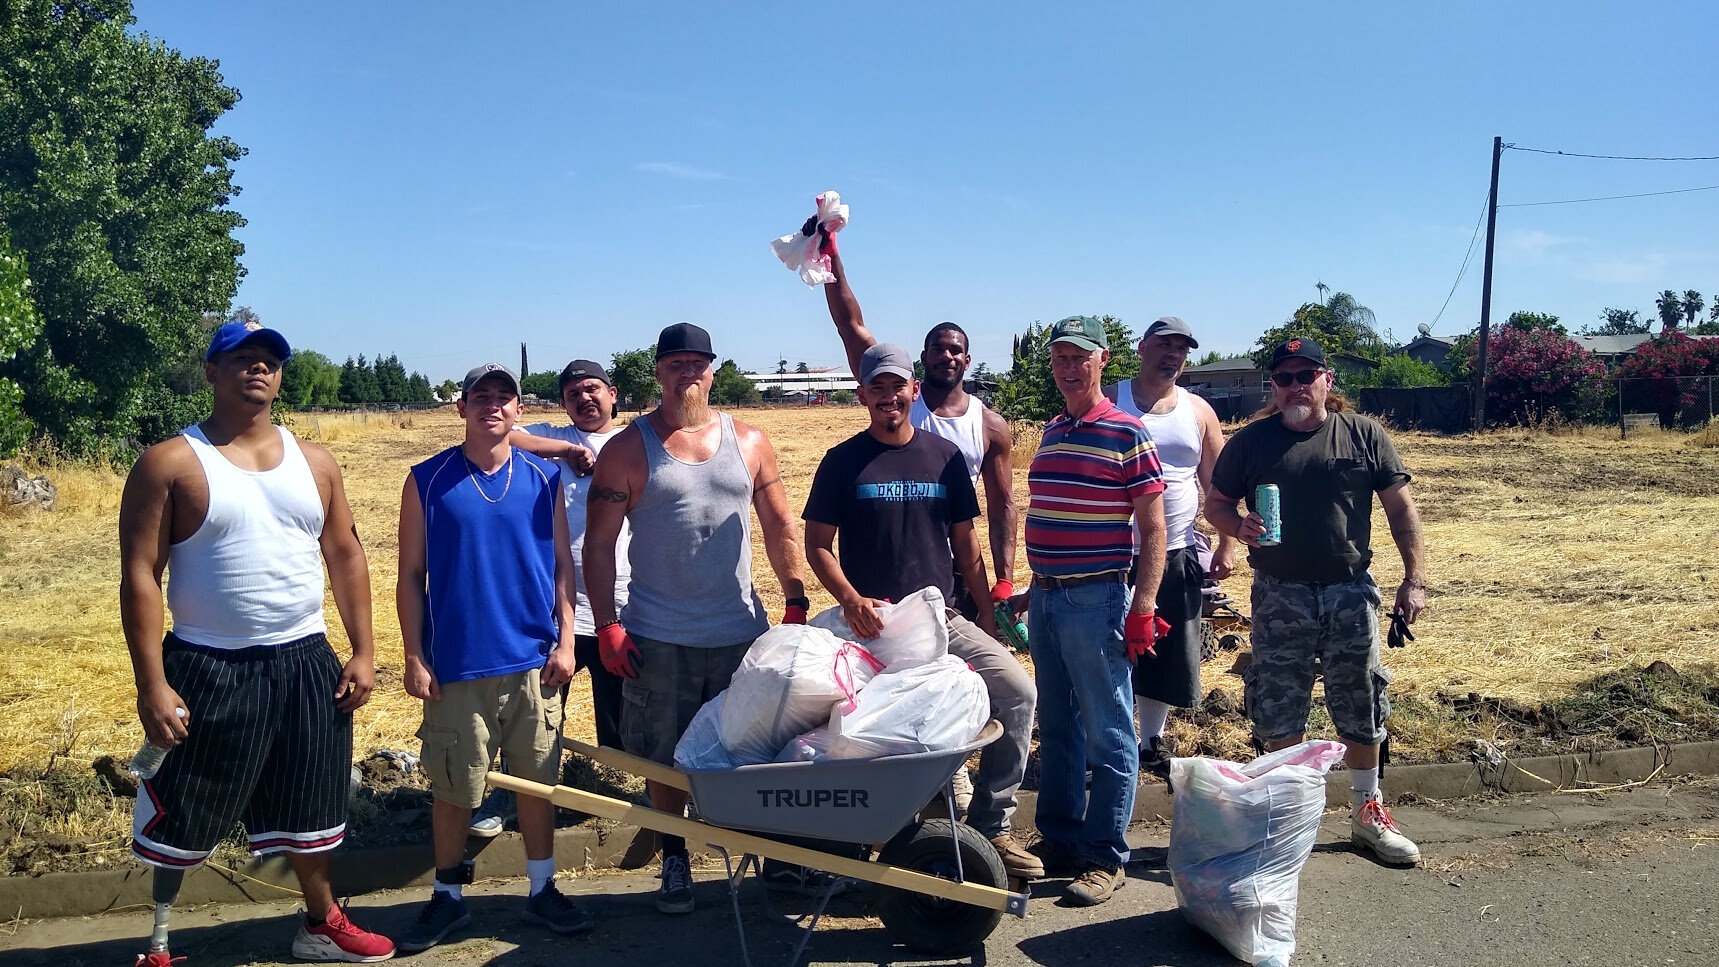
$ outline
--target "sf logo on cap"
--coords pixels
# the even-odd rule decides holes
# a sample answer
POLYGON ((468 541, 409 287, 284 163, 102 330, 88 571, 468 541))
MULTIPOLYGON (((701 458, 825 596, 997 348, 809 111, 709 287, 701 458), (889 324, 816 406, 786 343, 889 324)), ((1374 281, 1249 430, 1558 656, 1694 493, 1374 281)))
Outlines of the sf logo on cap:
POLYGON ((1302 343, 1300 339, 1291 339, 1287 345, 1287 349, 1291 352, 1296 352, 1300 350, 1302 343))

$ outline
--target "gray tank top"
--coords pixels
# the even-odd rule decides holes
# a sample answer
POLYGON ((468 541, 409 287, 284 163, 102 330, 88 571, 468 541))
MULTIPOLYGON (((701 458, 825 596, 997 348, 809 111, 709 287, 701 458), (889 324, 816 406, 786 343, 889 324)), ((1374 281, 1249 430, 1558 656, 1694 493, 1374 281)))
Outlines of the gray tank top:
POLYGON ((628 554, 631 570, 628 599, 619 616, 630 634, 690 647, 717 647, 752 641, 768 629, 765 609, 751 582, 751 513, 753 484, 729 415, 722 412, 720 444, 714 456, 701 463, 684 462, 668 453, 647 418, 637 421, 647 461, 647 479, 642 496, 627 517, 632 536, 628 554))

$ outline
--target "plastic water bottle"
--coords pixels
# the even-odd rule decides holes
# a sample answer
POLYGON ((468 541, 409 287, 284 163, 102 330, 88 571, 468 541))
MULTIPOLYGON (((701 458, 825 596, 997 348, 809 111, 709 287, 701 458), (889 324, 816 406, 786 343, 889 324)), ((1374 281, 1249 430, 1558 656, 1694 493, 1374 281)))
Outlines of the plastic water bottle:
POLYGON ((1017 652, 1028 652, 1028 639, 1027 626, 1011 609, 1008 602, 995 602, 994 611, 997 627, 1007 643, 1017 652))
MULTIPOLYGON (((128 770, 133 777, 139 780, 151 779, 157 774, 170 750, 161 748, 146 740, 130 762, 128 770)), ((186 711, 182 708, 176 708, 175 712, 182 721, 186 716, 186 711)))

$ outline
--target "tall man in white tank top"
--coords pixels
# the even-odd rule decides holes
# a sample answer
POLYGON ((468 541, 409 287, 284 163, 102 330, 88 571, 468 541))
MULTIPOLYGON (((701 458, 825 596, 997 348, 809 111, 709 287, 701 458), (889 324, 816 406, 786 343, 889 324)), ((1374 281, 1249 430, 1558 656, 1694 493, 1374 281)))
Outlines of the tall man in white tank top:
MULTIPOLYGON (((708 407, 715 355, 707 332, 694 324, 676 323, 658 334, 655 374, 663 390, 660 406, 628 425, 604 446, 591 480, 583 555, 585 583, 602 664, 623 680, 622 739, 626 752, 672 767, 674 747, 700 707, 725 689, 750 644, 769 627, 763 604, 752 582, 751 521, 755 512, 768 558, 786 599, 783 623, 805 623, 804 559, 797 529, 792 525, 774 448, 763 432, 708 407), (617 544, 624 522, 630 529, 630 577, 624 606, 616 607, 617 544)), ((656 906, 662 913, 687 914, 694 908, 686 840, 661 834, 663 861, 656 906)), ((652 807, 678 816, 688 803, 686 791, 646 780, 652 807)))
MULTIPOLYGON (((925 372, 920 394, 910 408, 909 421, 914 427, 955 443, 975 484, 983 477, 987 526, 996 580, 987 596, 967 587, 959 571, 954 575, 952 607, 970 622, 977 621, 979 609, 989 610, 1012 598, 1017 524, 1011 461, 1011 436, 1007 421, 964 390, 964 378, 970 362, 968 335, 954 322, 942 322, 926 333, 920 360, 925 372)), ((982 752, 975 790, 965 768, 955 774, 958 808, 972 807, 966 822, 997 842, 1009 842, 1018 791, 1027 766, 1037 693, 1031 677, 1006 647, 983 633, 951 637, 951 649, 983 677, 996 717, 1007 726, 1006 734, 982 752)), ((879 342, 866 326, 833 236, 826 235, 823 251, 829 255, 835 281, 825 286, 827 305, 854 374, 860 374, 865 352, 879 342)), ((1017 848, 1005 858, 1013 871, 1037 861, 1017 848)))
MULTIPOLYGON (((1139 343, 1140 372, 1133 380, 1104 387, 1105 395, 1145 425, 1156 447, 1166 482, 1164 498, 1168 558, 1157 598, 1157 613, 1172 626, 1168 635, 1157 640, 1156 653, 1143 654, 1135 664, 1133 677, 1141 743, 1141 769, 1163 777, 1168 776, 1169 754, 1162 739, 1170 708, 1191 708, 1200 702, 1200 643, 1201 587, 1207 572, 1201 567, 1195 539, 1201 492, 1209 490, 1212 470, 1225 439, 1215 412, 1206 401, 1175 384, 1186 366, 1189 351, 1199 347, 1190 327, 1178 317, 1166 316, 1149 325, 1139 343)), ((1213 558, 1211 576, 1220 580, 1230 573, 1236 553, 1234 538, 1222 535, 1213 558)))
POLYGON ((286 853, 300 884, 306 909, 292 951, 300 959, 355 962, 388 960, 396 949, 388 939, 356 927, 336 903, 330 881, 330 853, 344 838, 351 766, 352 712, 369 700, 374 680, 370 578, 337 463, 327 451, 270 422, 290 348, 282 335, 255 322, 231 322, 217 330, 206 355, 205 375, 213 389, 213 416, 144 452, 127 479, 120 509, 121 617, 137 684, 139 716, 149 742, 169 751, 159 771, 141 784, 134 815, 133 854, 154 867, 155 929, 137 967, 169 967, 169 913, 185 872, 202 863, 238 821, 243 820, 254 854, 286 853), (343 667, 323 633, 324 563, 353 652, 343 667), (171 577, 164 594, 174 629, 163 635, 163 571, 171 577))

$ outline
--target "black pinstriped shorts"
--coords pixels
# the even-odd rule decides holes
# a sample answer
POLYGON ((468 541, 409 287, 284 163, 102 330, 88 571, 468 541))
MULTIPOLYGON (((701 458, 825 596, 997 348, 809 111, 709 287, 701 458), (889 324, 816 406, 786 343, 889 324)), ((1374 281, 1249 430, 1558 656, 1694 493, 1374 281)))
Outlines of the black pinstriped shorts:
POLYGON ((202 862, 239 821, 244 822, 252 853, 317 852, 336 848, 344 838, 351 776, 352 717, 337 710, 335 694, 342 666, 323 634, 316 634, 282 645, 236 649, 209 648, 186 642, 169 633, 162 648, 166 681, 184 701, 190 716, 188 739, 168 754, 158 774, 141 784, 134 812, 132 852, 145 863, 170 868, 189 868, 202 862))

